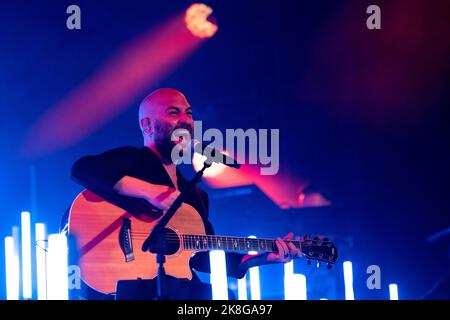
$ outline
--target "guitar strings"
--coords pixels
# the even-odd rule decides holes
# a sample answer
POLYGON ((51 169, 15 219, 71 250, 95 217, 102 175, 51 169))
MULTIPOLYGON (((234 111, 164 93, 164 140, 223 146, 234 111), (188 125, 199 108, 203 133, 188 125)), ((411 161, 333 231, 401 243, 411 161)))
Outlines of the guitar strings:
MULTIPOLYGON (((170 234, 165 237, 165 239, 173 239, 178 240, 183 237, 187 240, 194 241, 204 241, 203 238, 207 238, 207 240, 213 240, 213 238, 223 242, 232 242, 237 241, 252 242, 262 242, 273 243, 277 240, 270 239, 258 238, 233 237, 231 238, 213 235, 206 235, 182 234, 178 235, 170 234), (201 239, 194 239, 199 238, 201 239)), ((315 241, 321 244, 334 243, 331 241, 309 240, 282 240, 287 241, 293 243, 299 243, 307 245, 304 241, 315 241)), ((146 233, 131 232, 133 238, 142 239, 146 239, 150 234, 146 233)))
MULTIPOLYGON (((166 242, 171 243, 177 243, 182 242, 190 246, 195 247, 207 245, 220 246, 217 241, 214 243, 212 238, 204 239, 187 238, 183 239, 175 235, 168 235, 165 239, 166 242), (200 245, 194 245, 197 241, 200 245)), ((250 242, 250 247, 246 241, 236 241, 232 239, 216 239, 220 241, 219 242, 225 244, 222 246, 232 246, 236 247, 235 242, 238 242, 238 245, 242 245, 253 248, 259 248, 271 246, 276 242, 272 240, 254 242, 250 242)), ((313 243, 309 244, 295 240, 292 241, 286 240, 295 245, 301 244, 302 248, 313 247, 319 247, 324 244, 331 243, 331 241, 327 241, 321 242, 315 244, 313 243)), ((148 236, 143 237, 139 236, 134 236, 133 239, 141 240, 145 240, 148 236)), ((240 238, 243 239, 248 239, 246 238, 240 238)))
MULTIPOLYGON (((182 234, 176 235, 170 234, 165 236, 166 240, 168 238, 182 238, 180 237, 200 238, 209 237, 210 239, 215 238, 219 240, 226 241, 232 241, 236 240, 240 241, 241 240, 247 241, 251 240, 249 242, 256 241, 275 242, 277 240, 273 239, 254 238, 232 237, 223 236, 211 235, 200 235, 186 234, 182 234)), ((283 240, 283 241, 304 243, 306 241, 316 241, 322 243, 332 243, 332 241, 309 240, 283 240)), ((137 237, 141 237, 145 238, 149 236, 149 234, 147 233, 141 233, 131 232, 131 234, 136 236, 137 237)))
MULTIPOLYGON (((261 246, 262 245, 257 245, 257 247, 253 246, 251 246, 250 250, 244 249, 246 248, 240 249, 237 250, 242 251, 258 251, 256 252, 262 251, 271 252, 275 252, 272 241, 272 243, 261 246), (270 247, 270 250, 268 250, 267 247, 270 247), (262 249, 265 247, 266 249, 262 249)), ((199 250, 197 249, 203 250, 201 249, 207 250, 209 250, 205 248, 204 242, 206 241, 198 241, 199 245, 196 245, 191 242, 191 243, 183 241, 183 247, 182 245, 183 250, 199 250)), ((172 238, 167 240, 168 243, 173 243, 180 244, 180 240, 177 236, 176 239, 172 237, 172 238)), ((229 242, 225 241, 224 245, 222 245, 223 250, 224 248, 226 251, 230 244, 233 246, 233 244, 229 242)), ((310 247, 316 246, 318 245, 306 245, 304 248, 302 245, 302 249, 306 249, 310 247)), ((322 260, 322 261, 326 261, 331 262, 331 260, 329 259, 322 260)), ((305 255, 305 253, 303 250, 302 254, 305 255)), ((215 246, 220 248, 220 244, 219 246, 215 246)), ((249 239, 247 238, 241 238, 244 239, 249 239)), ((143 239, 145 238, 140 238, 143 239)), ((253 239, 255 238, 250 238, 253 239)))
MULTIPOLYGON (((170 236, 178 237, 182 236, 193 237, 214 237, 226 239, 243 239, 253 241, 257 240, 258 241, 276 241, 276 239, 258 238, 237 237, 229 236, 212 235, 202 234, 169 234, 165 237, 172 237, 170 236)), ((289 240, 283 240, 286 241, 298 241, 302 242, 307 241, 319 241, 323 243, 333 242, 332 241, 328 240, 321 240, 323 241, 311 239, 307 240, 301 239, 299 240, 291 239, 289 240)), ((138 232, 132 231, 131 234, 136 235, 140 235, 149 236, 149 232, 138 232)))
MULTIPOLYGON (((208 250, 206 247, 214 246, 214 243, 210 242, 215 235, 197 235, 197 237, 211 237, 208 239, 202 239, 204 240, 195 239, 193 235, 187 235, 188 239, 182 239, 185 235, 183 234, 181 235, 181 241, 179 236, 175 234, 169 234, 166 238, 166 242, 170 244, 178 244, 182 245, 183 250, 196 250, 201 249, 208 250)), ((270 239, 246 238, 236 238, 241 239, 247 242, 247 248, 246 248, 239 247, 238 251, 257 251, 276 252, 274 245, 275 241, 270 239), (248 245, 248 239, 255 240, 263 240, 265 243, 257 243, 253 242, 251 246, 248 245)), ((305 244, 300 241, 296 240, 287 240, 285 241, 295 242, 296 244, 300 243, 303 250, 302 254, 305 254, 304 251, 311 247, 320 247, 325 241, 318 244, 305 244)), ((236 248, 235 240, 224 238, 226 239, 220 239, 222 244, 222 248, 226 250, 229 246, 236 248)), ((145 240, 148 236, 146 233, 136 233, 138 234, 137 238, 135 233, 131 232, 135 235, 133 239, 145 240), (145 237, 140 237, 139 234, 145 234, 145 237)), ((221 248, 221 245, 216 242, 215 247, 221 248)), ((245 243, 239 242, 240 245, 244 244, 245 247, 245 243)), ((332 261, 330 260, 321 260, 324 261, 332 261)), ((331 242, 330 240, 325 242, 331 242)))

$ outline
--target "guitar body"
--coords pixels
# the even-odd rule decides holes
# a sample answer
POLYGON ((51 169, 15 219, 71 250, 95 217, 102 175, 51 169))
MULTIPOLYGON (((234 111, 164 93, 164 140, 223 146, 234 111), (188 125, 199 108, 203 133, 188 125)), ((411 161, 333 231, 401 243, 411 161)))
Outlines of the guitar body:
MULTIPOLYGON (((69 234, 75 236, 78 248, 80 270, 83 281, 95 290, 105 293, 115 292, 117 280, 130 280, 139 278, 146 279, 151 279, 157 276, 158 265, 156 261, 156 254, 141 251, 141 246, 159 220, 143 215, 136 217, 105 200, 89 190, 85 190, 77 196, 71 207, 69 218, 69 234), (120 232, 124 219, 128 219, 131 223, 131 234, 134 260, 127 262, 119 242, 120 232)), ((183 204, 171 219, 166 227, 172 230, 177 234, 192 234, 205 235, 205 229, 200 215, 191 205, 183 204)), ((174 254, 166 256, 165 270, 167 274, 179 278, 192 279, 192 273, 188 263, 191 257, 196 251, 192 250, 181 250, 181 245, 179 250, 174 254)))

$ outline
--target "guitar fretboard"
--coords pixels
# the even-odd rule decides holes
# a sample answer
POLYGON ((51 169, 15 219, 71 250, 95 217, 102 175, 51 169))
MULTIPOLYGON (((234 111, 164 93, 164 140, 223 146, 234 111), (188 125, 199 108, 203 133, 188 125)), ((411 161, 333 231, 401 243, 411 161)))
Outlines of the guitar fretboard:
MULTIPOLYGON (((215 250, 238 251, 274 252, 277 252, 277 247, 274 239, 269 239, 246 238, 240 237, 232 237, 209 235, 191 235, 186 234, 182 235, 183 245, 183 249, 190 250, 215 250)), ((292 240, 288 242, 291 242, 298 248, 302 247, 299 241, 292 240)))

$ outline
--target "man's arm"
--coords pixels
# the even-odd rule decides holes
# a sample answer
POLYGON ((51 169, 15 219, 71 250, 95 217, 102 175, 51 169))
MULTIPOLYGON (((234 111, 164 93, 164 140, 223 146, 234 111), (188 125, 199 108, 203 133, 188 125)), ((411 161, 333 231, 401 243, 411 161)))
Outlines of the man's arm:
MULTIPOLYGON (((226 252, 226 268, 228 276, 240 279, 244 276, 249 268, 266 264, 281 263, 287 262, 296 257, 301 257, 301 252, 293 244, 282 241, 285 240, 291 240, 293 237, 293 233, 289 233, 284 239, 277 239, 276 244, 279 252, 258 254, 254 255, 245 254, 233 252, 226 252)), ((204 251, 202 252, 197 252, 190 260, 190 266, 195 270, 201 272, 210 273, 210 267, 209 252, 204 251)), ((204 220, 206 233, 213 235, 214 233, 214 229, 208 219, 209 203, 208 193, 202 192, 200 196, 205 207, 205 215, 204 220)), ((300 240, 298 236, 296 240, 300 240)))
POLYGON ((115 184, 126 175, 134 175, 135 167, 139 161, 138 149, 131 147, 123 147, 121 148, 113 149, 97 155, 85 156, 76 161, 72 167, 71 176, 74 181, 88 189, 94 192, 107 195, 112 195, 116 193, 114 189, 115 184))
POLYGON ((168 186, 162 185, 152 184, 142 180, 129 176, 124 176, 115 184, 113 188, 118 194, 128 196, 145 199, 151 204, 156 207, 162 210, 167 210, 173 203, 181 192, 168 186))
POLYGON ((136 174, 136 169, 140 164, 139 150, 132 147, 123 147, 108 151, 98 155, 92 156, 87 156, 80 159, 73 164, 71 175, 73 180, 79 184, 94 192, 106 195, 112 195, 116 194, 144 199, 154 206, 165 211, 171 205, 180 192, 167 186, 152 184, 134 177, 136 174))
MULTIPOLYGON (((265 253, 252 255, 248 254, 232 253, 226 253, 226 267, 228 276, 240 279, 245 275, 249 268, 262 265, 288 262, 297 257, 301 257, 301 251, 292 244, 282 240, 290 240, 294 237, 292 232, 282 239, 277 239, 276 244, 279 252, 265 253)), ((191 257, 191 267, 197 271, 210 273, 210 269, 209 252, 200 252, 191 257)), ((301 240, 297 236, 296 241, 301 240)))
MULTIPOLYGON (((253 255, 247 255, 243 256, 238 266, 238 274, 245 274, 249 268, 262 265, 280 263, 286 263, 291 261, 292 259, 301 257, 302 253, 300 249, 295 247, 292 243, 283 240, 292 240, 294 236, 294 233, 290 232, 283 239, 279 238, 276 240, 277 252, 265 253, 253 255)), ((296 240, 299 241, 300 237, 296 236, 296 240)))

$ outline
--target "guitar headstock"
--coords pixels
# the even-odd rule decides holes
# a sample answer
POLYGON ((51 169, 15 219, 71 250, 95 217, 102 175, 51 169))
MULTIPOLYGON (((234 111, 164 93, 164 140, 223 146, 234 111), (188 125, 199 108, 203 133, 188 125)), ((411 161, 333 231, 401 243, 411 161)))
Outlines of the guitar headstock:
POLYGON ((308 260, 308 264, 311 264, 311 260, 317 260, 317 262, 326 262, 329 269, 336 261, 338 257, 338 252, 336 247, 333 242, 328 240, 327 238, 321 239, 319 237, 315 237, 312 241, 307 235, 303 240, 301 240, 302 253, 308 260))

